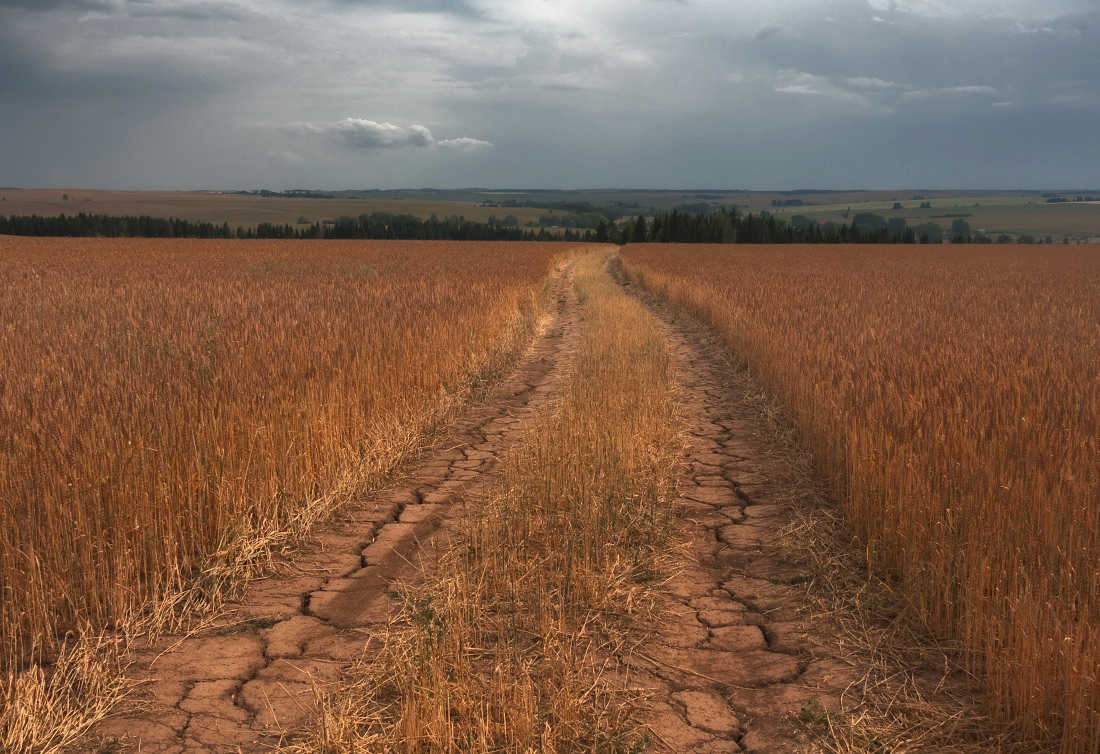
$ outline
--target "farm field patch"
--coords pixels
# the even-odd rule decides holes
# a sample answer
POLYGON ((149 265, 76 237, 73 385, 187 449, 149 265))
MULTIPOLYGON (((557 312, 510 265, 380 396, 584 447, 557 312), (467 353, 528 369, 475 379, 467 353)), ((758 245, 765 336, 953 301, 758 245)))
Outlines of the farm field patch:
POLYGON ((980 231, 994 238, 999 234, 1030 235, 1041 241, 1049 236, 1053 242, 1060 243, 1068 237, 1071 243, 1100 239, 1100 204, 1088 202, 1072 202, 1048 204, 1041 200, 1019 198, 992 200, 982 197, 967 197, 959 199, 931 199, 932 208, 920 208, 921 201, 902 200, 903 209, 894 211, 892 202, 776 208, 769 210, 777 217, 788 220, 795 215, 803 215, 815 221, 845 223, 861 212, 872 212, 888 220, 895 217, 905 218, 910 228, 926 222, 936 222, 948 231, 956 218, 963 218, 974 232, 980 231))

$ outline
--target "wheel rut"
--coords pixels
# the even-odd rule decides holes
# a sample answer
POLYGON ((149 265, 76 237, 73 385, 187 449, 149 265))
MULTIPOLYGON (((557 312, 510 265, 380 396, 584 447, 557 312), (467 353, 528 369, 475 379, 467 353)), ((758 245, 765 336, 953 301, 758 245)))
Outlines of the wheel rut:
POLYGON ((485 400, 472 408, 413 470, 387 488, 348 508, 338 519, 317 528, 314 547, 281 564, 271 576, 254 580, 215 622, 185 636, 168 637, 155 646, 137 648, 128 675, 139 684, 120 712, 102 722, 75 752, 138 751, 148 754, 268 751, 283 742, 308 719, 322 693, 338 682, 346 665, 378 649, 380 633, 395 613, 394 583, 416 579, 433 561, 436 548, 448 540, 467 500, 484 491, 500 473, 499 456, 522 435, 524 426, 550 403, 559 389, 575 352, 581 328, 579 308, 572 284, 572 265, 568 265, 552 281, 554 308, 545 326, 512 374, 496 386, 485 400))
MULTIPOLYGON (((811 750, 802 718, 837 708, 844 690, 861 676, 843 658, 825 623, 807 616, 809 605, 802 582, 809 579, 779 542, 782 529, 790 523, 795 504, 784 500, 762 469, 769 448, 759 432, 760 420, 733 385, 725 359, 706 332, 682 316, 674 317, 641 295, 665 333, 678 373, 682 418, 686 431, 678 504, 683 512, 681 536, 688 551, 679 571, 667 582, 661 607, 666 619, 653 637, 624 659, 631 683, 646 690, 649 700, 641 717, 652 733, 650 750, 718 754, 738 752, 769 753, 811 750)), ((612 273, 620 284, 626 283, 613 266, 612 273)))

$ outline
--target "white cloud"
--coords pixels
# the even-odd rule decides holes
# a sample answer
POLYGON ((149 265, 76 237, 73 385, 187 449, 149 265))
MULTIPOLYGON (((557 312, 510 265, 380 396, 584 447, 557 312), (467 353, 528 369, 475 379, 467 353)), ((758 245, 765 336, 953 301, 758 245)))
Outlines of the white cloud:
POLYGON ((997 93, 996 88, 986 85, 969 85, 965 86, 958 86, 949 88, 942 90, 949 93, 968 94, 993 95, 997 93))
POLYGON ((442 140, 437 143, 440 148, 464 152, 474 152, 493 147, 492 142, 468 137, 460 137, 454 139, 442 140))
POLYGON ((833 82, 831 78, 804 72, 784 71, 779 74, 775 92, 787 94, 814 96, 836 101, 840 101, 867 106, 871 102, 862 94, 850 90, 833 82))
POLYGON ((388 123, 381 123, 371 120, 348 118, 332 126, 331 133, 348 145, 356 148, 371 149, 380 148, 391 149, 409 146, 426 147, 433 145, 434 140, 429 129, 420 125, 401 127, 388 123))
POLYGON ((913 15, 944 18, 955 17, 965 14, 965 9, 958 4, 952 4, 937 0, 867 0, 870 7, 875 11, 887 13, 904 13, 913 15))
POLYGON ((990 97, 998 95, 998 90, 992 86, 982 85, 964 85, 951 87, 920 89, 906 91, 901 95, 908 99, 921 99, 941 96, 968 95, 990 97))
POLYGON ((326 135, 350 147, 363 150, 414 148, 439 148, 457 151, 470 152, 491 147, 491 142, 469 137, 461 137, 438 141, 426 126, 415 124, 400 127, 391 123, 357 118, 347 118, 336 123, 305 123, 294 126, 291 130, 307 133, 326 135))
POLYGON ((851 86, 863 89, 876 90, 885 90, 907 88, 903 85, 895 82, 873 77, 849 77, 844 79, 844 83, 851 86))
POLYGON ((867 4, 873 11, 881 13, 896 13, 938 19, 979 18, 1050 19, 1088 7, 1088 0, 1045 0, 1041 4, 1030 0, 938 0, 867 0, 867 4))
POLYGON ((820 95, 824 93, 810 84, 804 83, 797 83, 778 87, 777 86, 776 91, 781 93, 813 95, 820 95))

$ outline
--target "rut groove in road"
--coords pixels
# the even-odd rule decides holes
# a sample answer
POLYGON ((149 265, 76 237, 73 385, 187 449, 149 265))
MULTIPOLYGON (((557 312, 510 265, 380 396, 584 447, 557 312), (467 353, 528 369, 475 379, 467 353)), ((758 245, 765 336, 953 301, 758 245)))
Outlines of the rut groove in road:
MULTIPOLYGON (((779 501, 777 487, 763 472, 765 455, 773 451, 759 433, 760 418, 729 377, 728 358, 706 330, 682 314, 674 316, 643 293, 642 298, 666 335, 677 372, 682 421, 687 433, 677 502, 684 515, 680 535, 689 545, 691 555, 668 584, 661 608, 667 619, 657 634, 624 660, 631 683, 650 691, 644 720, 653 735, 653 749, 705 754, 794 752, 809 747, 801 711, 835 710, 845 689, 860 676, 830 639, 830 626, 810 618, 803 580, 809 576, 780 544, 782 529, 790 523, 795 503, 779 501)), ((625 283, 616 266, 611 266, 618 283, 625 283)))
POLYGON ((579 340, 580 318, 569 264, 554 279, 551 292, 556 303, 544 329, 510 376, 497 385, 483 403, 473 407, 412 472, 385 490, 349 508, 338 520, 317 528, 315 547, 283 565, 274 575, 255 581, 215 624, 185 637, 170 637, 137 653, 128 675, 141 684, 119 713, 101 723, 78 751, 98 751, 106 743, 115 751, 139 751, 145 754, 270 751, 308 719, 320 694, 337 683, 351 659, 370 654, 396 607, 390 584, 417 578, 462 512, 465 498, 482 493, 500 473, 499 456, 523 434, 524 426, 548 405, 560 388, 579 340))
MULTIPOLYGON (((268 751, 307 720, 320 694, 337 683, 350 660, 370 654, 395 609, 391 583, 415 579, 449 535, 462 512, 465 498, 480 495, 499 479, 501 454, 522 436, 525 425, 547 406, 562 385, 578 343, 582 323, 568 267, 554 283, 555 310, 548 326, 513 373, 465 417, 417 468, 390 488, 349 509, 340 520, 319 528, 316 550, 299 556, 273 576, 254 582, 223 621, 174 643, 170 639, 138 653, 131 674, 144 685, 121 713, 99 725, 94 740, 120 742, 117 750, 162 754, 268 751)), ((754 430, 757 420, 730 382, 722 352, 700 328, 650 306, 667 338, 677 368, 682 416, 687 431, 678 504, 684 513, 681 535, 690 543, 690 556, 660 596, 666 621, 638 650, 622 658, 626 683, 649 691, 643 722, 651 730, 652 750, 702 753, 799 751, 807 745, 798 714, 810 701, 832 710, 858 673, 829 646, 828 627, 807 619, 804 588, 793 583, 807 576, 778 544, 779 532, 791 520, 791 503, 777 503, 775 487, 760 469, 769 449, 754 430)), ((96 743, 77 751, 98 751, 96 743)))

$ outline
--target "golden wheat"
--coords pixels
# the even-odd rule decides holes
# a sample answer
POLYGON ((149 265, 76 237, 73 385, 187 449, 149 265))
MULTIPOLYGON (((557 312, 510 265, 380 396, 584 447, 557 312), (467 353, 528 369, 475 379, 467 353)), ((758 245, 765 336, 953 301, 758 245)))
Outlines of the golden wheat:
POLYGON ((729 346, 786 405, 842 499, 848 520, 866 548, 869 567, 905 594, 917 620, 935 635, 960 642, 966 662, 985 679, 992 711, 1030 737, 1044 738, 1068 754, 1100 751, 1100 326, 1100 252, 1096 249, 1037 249, 630 246, 622 256, 636 279, 716 327, 729 346))
POLYGON ((351 243, 21 239, 0 237, 0 595, 0 729, 21 673, 57 658, 66 641, 88 630, 121 629, 155 602, 173 608, 172 594, 211 596, 238 569, 307 526, 310 520, 373 484, 421 446, 433 427, 527 342, 519 321, 532 322, 534 299, 560 244, 351 243))
POLYGON ((613 654, 629 642, 633 616, 646 613, 650 597, 645 585, 658 571, 672 526, 676 443, 671 360, 663 336, 640 304, 623 293, 603 271, 599 256, 590 254, 579 261, 576 279, 586 324, 570 378, 555 409, 536 422, 504 459, 504 477, 496 490, 474 507, 461 537, 422 584, 407 588, 403 624, 392 625, 380 654, 353 671, 351 683, 328 700, 310 738, 292 751, 516 752, 628 751, 641 740, 631 715, 636 696, 600 675, 616 676, 613 654))

